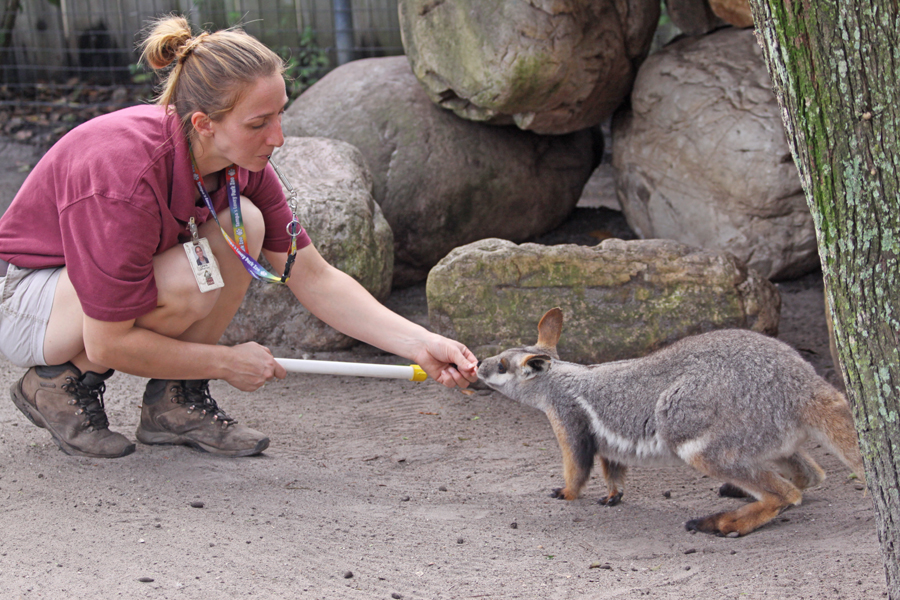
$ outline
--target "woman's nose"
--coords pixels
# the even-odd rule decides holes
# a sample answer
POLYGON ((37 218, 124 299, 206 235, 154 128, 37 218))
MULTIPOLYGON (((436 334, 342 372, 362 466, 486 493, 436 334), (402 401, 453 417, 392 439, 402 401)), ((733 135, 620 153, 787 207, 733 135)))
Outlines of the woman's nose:
POLYGON ((274 124, 273 130, 270 134, 267 140, 268 144, 275 147, 281 147, 284 143, 284 136, 281 125, 280 120, 274 124))

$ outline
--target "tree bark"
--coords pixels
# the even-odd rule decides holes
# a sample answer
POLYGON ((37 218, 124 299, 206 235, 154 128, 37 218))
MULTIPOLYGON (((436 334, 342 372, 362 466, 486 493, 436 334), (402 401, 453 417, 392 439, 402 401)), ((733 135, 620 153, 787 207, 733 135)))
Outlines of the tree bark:
POLYGON ((900 419, 900 195, 900 54, 898 0, 750 0, 760 41, 783 113, 785 126, 814 221, 842 371, 854 411, 876 514, 877 530, 883 553, 890 599, 900 600, 900 419))

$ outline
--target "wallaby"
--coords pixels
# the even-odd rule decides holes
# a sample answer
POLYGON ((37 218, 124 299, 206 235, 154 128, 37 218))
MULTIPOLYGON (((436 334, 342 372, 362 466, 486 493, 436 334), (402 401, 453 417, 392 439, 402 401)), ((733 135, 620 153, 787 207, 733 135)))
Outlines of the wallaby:
POLYGON ((559 307, 546 312, 539 324, 536 346, 513 348, 478 363, 478 378, 491 388, 515 400, 542 410, 548 417, 562 452, 565 487, 554 490, 552 496, 570 501, 578 497, 590 474, 595 455, 599 457, 608 492, 598 503, 611 506, 620 502, 627 466, 683 461, 702 473, 725 482, 719 492, 723 495, 751 495, 757 500, 738 509, 691 520, 685 524, 686 530, 733 536, 749 534, 790 507, 801 504, 802 490, 822 483, 826 474, 800 446, 808 437, 825 445, 862 479, 864 470, 851 411, 845 397, 817 374, 790 346, 767 336, 741 329, 721 330, 688 337, 645 357, 586 366, 559 360, 556 348, 562 330, 563 316, 559 307))

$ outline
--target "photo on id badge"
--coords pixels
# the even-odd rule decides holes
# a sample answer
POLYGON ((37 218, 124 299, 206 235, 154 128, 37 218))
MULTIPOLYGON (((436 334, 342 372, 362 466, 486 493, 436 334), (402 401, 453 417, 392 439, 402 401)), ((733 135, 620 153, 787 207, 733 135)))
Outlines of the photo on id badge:
POLYGON ((183 244, 197 283, 201 292, 205 292, 220 288, 224 286, 224 282, 214 256, 211 251, 208 240, 204 238, 200 238, 195 242, 188 242, 183 244))

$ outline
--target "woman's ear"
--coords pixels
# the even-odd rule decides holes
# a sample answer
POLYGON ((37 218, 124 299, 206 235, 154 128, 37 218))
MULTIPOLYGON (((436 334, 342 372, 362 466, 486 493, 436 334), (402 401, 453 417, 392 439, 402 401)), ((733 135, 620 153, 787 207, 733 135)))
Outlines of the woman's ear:
POLYGON ((198 111, 191 114, 190 121, 193 128, 199 136, 210 137, 213 135, 213 125, 207 114, 198 111))

